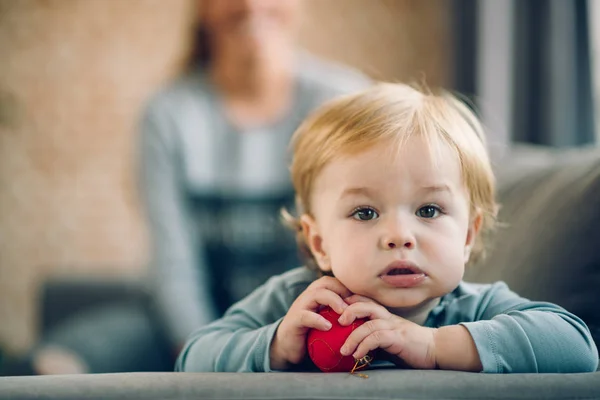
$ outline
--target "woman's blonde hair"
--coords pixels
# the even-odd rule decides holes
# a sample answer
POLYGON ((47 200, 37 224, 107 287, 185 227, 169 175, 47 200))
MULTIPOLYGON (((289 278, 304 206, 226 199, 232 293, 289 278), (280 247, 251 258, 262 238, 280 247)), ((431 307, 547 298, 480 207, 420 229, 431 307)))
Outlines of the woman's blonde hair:
MULTIPOLYGON (((291 166, 291 176, 296 195, 296 213, 312 215, 311 196, 315 180, 324 167, 335 158, 356 154, 382 142, 390 142, 390 148, 399 152, 409 139, 417 136, 424 139, 435 161, 442 146, 447 146, 453 151, 459 161, 462 178, 470 196, 470 213, 472 218, 478 210, 483 217, 479 235, 475 240, 470 263, 483 256, 484 250, 482 236, 494 228, 497 211, 495 200, 495 180, 486 148, 482 127, 474 113, 462 102, 448 92, 442 91, 435 93, 404 84, 381 83, 361 92, 332 100, 321 107, 304 121, 294 134, 291 143, 293 158, 291 166)), ((286 223, 296 230, 298 245, 307 258, 309 267, 316 268, 316 264, 306 243, 299 220, 284 210, 283 215, 286 223)))

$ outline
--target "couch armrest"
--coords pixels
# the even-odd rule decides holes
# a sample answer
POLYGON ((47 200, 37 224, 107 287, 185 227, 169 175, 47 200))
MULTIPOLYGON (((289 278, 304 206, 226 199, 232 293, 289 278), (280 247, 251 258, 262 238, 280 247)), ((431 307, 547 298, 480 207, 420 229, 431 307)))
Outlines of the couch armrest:
POLYGON ((372 370, 366 372, 370 378, 364 379, 344 373, 328 374, 314 373, 140 373, 19 377, 0 378, 0 398, 21 399, 27 398, 48 399, 161 399, 206 399, 210 398, 227 399, 345 399, 480 399, 484 398, 505 399, 559 399, 568 398, 591 399, 600 397, 600 373, 564 374, 513 374, 499 375, 445 371, 389 370, 372 370))

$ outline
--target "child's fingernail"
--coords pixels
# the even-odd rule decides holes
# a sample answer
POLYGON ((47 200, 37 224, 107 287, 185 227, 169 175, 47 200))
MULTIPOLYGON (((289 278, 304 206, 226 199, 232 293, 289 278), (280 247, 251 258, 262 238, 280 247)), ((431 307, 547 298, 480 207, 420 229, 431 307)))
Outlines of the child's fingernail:
POLYGON ((344 345, 340 350, 340 353, 345 356, 348 352, 348 348, 344 345))
POLYGON ((332 326, 331 322, 327 321, 326 320, 324 326, 325 324, 325 326, 328 330, 332 328, 332 326))

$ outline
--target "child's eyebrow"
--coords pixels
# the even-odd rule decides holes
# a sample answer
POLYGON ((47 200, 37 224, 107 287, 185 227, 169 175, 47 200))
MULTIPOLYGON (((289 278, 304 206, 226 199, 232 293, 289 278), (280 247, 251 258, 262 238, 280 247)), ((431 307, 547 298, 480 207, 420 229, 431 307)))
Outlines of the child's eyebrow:
POLYGON ((446 192, 453 193, 452 189, 449 185, 445 184, 436 184, 432 185, 424 186, 420 189, 420 191, 427 192, 446 192))
MULTIPOLYGON (((347 197, 359 196, 363 196, 369 198, 373 198, 377 196, 374 190, 366 187, 352 187, 344 189, 340 196, 340 200, 341 200, 347 197)), ((454 193, 450 185, 443 183, 435 184, 424 186, 418 189, 418 191, 426 194, 433 193, 446 193, 450 194, 454 193)))
POLYGON ((353 188, 347 188, 344 190, 340 196, 340 200, 346 197, 356 196, 360 195, 368 197, 373 197, 373 195, 372 191, 368 188, 364 187, 357 187, 353 188))

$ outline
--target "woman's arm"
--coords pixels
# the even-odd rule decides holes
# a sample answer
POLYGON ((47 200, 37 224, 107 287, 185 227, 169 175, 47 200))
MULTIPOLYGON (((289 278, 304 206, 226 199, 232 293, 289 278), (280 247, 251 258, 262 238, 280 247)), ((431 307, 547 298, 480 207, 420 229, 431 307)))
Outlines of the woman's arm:
POLYGON ((142 119, 140 137, 139 172, 141 197, 148 218, 151 240, 151 266, 150 271, 154 298, 167 325, 168 332, 175 346, 182 345, 193 330, 213 320, 215 316, 214 305, 209 295, 209 284, 206 268, 199 263, 198 255, 201 250, 199 239, 194 233, 188 205, 185 201, 181 170, 177 168, 182 164, 181 155, 177 150, 175 138, 176 126, 170 119, 164 104, 151 103, 142 119))

